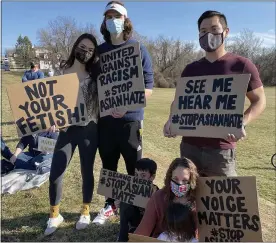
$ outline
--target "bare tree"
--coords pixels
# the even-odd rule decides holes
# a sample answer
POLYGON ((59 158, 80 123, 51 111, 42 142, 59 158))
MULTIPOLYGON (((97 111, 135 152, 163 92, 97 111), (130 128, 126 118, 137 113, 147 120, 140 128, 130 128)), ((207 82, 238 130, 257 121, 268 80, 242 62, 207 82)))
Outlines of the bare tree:
POLYGON ((149 40, 148 37, 144 36, 140 34, 136 31, 133 31, 132 37, 141 43, 146 46, 149 44, 149 40))
POLYGON ((262 48, 262 50, 260 54, 255 58, 255 63, 256 65, 259 70, 262 81, 265 85, 270 85, 268 86, 274 85, 275 87, 276 83, 276 68, 275 70, 276 62, 276 48, 274 47, 270 48, 262 48))
POLYGON ((187 64, 195 59, 195 44, 190 42, 184 43, 179 40, 180 39, 168 38, 160 35, 157 39, 148 41, 147 47, 151 55, 154 67, 155 73, 155 82, 158 87, 174 87, 178 78, 183 70, 187 64))
POLYGON ((95 36, 96 39, 98 44, 102 43, 103 42, 103 38, 100 38, 101 34, 100 35, 99 31, 97 31, 94 25, 90 23, 86 23, 86 25, 84 27, 80 26, 80 34, 85 33, 89 33, 95 36))
POLYGON ((245 29, 237 35, 229 39, 227 47, 228 50, 239 55, 249 58, 254 61, 255 57, 260 53, 263 40, 255 35, 254 32, 248 29, 245 29))
POLYGON ((164 73, 162 72, 168 71, 170 74, 176 67, 178 62, 183 61, 183 59, 193 52, 195 47, 193 43, 183 43, 178 39, 179 40, 175 40, 172 38, 168 38, 161 36, 153 43, 152 42, 152 47, 151 47, 154 52, 153 55, 160 72, 164 73))

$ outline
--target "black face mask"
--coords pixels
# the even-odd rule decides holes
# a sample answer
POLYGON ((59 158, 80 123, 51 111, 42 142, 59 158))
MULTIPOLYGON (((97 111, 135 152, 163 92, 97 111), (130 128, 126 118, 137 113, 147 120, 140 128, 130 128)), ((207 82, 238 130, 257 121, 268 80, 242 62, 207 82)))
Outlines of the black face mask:
POLYGON ((218 34, 214 34, 209 32, 207 33, 201 37, 200 37, 199 41, 201 48, 205 50, 207 52, 213 52, 215 51, 223 44, 224 40, 223 36, 223 32, 218 34))
POLYGON ((75 56, 78 61, 83 64, 85 64, 91 59, 93 54, 89 52, 78 47, 76 47, 75 52, 75 56))

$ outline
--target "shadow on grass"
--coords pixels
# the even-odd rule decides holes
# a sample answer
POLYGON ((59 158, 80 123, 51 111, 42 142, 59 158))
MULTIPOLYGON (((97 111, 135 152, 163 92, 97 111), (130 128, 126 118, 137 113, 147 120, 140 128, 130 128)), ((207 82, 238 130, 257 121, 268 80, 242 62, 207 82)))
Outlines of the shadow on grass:
POLYGON ((4 139, 4 140, 6 143, 11 142, 19 141, 21 139, 17 138, 12 138, 14 139, 4 139))
POLYGON ((250 167, 239 167, 240 169, 249 170, 272 170, 270 171, 276 170, 276 168, 271 165, 271 167, 260 167, 256 166, 250 167))
POLYGON ((3 122, 1 123, 0 124, 1 126, 6 125, 13 125, 15 123, 13 122, 3 122))
MULTIPOLYGON (((44 231, 46 227, 46 222, 48 218, 49 214, 47 213, 39 213, 22 217, 15 218, 11 219, 2 219, 1 226, 1 242, 46 242, 57 241, 66 242, 70 241, 93 242, 106 241, 104 242, 116 241, 118 230, 119 232, 119 224, 110 222, 103 226, 98 226, 91 223, 88 228, 83 230, 79 231, 75 229, 75 224, 79 218, 79 213, 73 213, 63 212, 62 215, 64 218, 64 222, 58 230, 49 236, 44 236, 44 231)), ((91 212, 91 221, 95 218, 98 212, 91 212)))

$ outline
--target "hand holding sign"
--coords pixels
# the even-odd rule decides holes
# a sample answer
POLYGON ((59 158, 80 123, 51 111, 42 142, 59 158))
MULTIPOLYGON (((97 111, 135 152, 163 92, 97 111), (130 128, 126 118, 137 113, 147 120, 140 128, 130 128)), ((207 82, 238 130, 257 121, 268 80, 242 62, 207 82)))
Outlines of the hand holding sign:
POLYGON ((17 156, 16 155, 12 155, 11 159, 10 157, 10 161, 13 165, 14 164, 17 158, 17 156))
POLYGON ((163 133, 165 137, 171 138, 175 138, 176 137, 176 133, 175 135, 171 130, 171 122, 169 119, 165 124, 163 129, 163 133))
POLYGON ((227 141, 232 142, 238 142, 240 140, 244 140, 246 136, 246 132, 243 124, 241 131, 240 129, 240 135, 236 136, 233 134, 228 134, 228 135, 226 139, 227 141))
POLYGON ((54 125, 52 126, 47 130, 50 132, 56 132, 56 126, 54 125))
POLYGON ((127 108, 125 107, 121 107, 123 108, 115 108, 111 110, 111 116, 113 116, 115 118, 121 118, 126 114, 127 110, 127 108))

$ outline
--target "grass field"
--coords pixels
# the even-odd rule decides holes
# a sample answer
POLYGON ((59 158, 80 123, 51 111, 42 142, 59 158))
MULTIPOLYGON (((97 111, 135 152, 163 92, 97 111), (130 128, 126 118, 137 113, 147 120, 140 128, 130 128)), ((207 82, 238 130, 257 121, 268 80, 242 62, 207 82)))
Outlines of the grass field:
MULTIPOLYGON (((48 191, 48 183, 45 183, 41 188, 29 191, 21 192, 14 195, 2 195, 2 232, 1 237, 2 241, 115 241, 119 226, 117 218, 113 218, 108 224, 102 227, 91 225, 86 230, 78 232, 75 228, 75 224, 78 219, 82 197, 81 192, 80 166, 77 152, 75 154, 72 161, 66 173, 64 183, 63 198, 61 204, 61 212, 65 219, 65 223, 63 223, 61 228, 53 235, 49 237, 44 237, 43 232, 47 222, 49 208, 48 191)), ((270 163, 270 158, 275 152, 275 88, 266 88, 267 102, 267 108, 260 118, 247 127, 247 139, 239 143, 237 151, 238 169, 239 175, 251 175, 256 176, 259 196, 260 200, 259 203, 264 241, 276 241, 275 231, 276 219, 275 197, 276 189, 276 171, 270 163)), ((173 98, 174 93, 174 89, 155 89, 152 99, 148 103, 145 114, 144 131, 144 157, 148 157, 152 158, 158 162, 158 175, 155 183, 161 188, 163 184, 163 179, 168 166, 172 159, 179 156, 179 150, 180 138, 172 139, 164 138, 162 134, 163 125, 167 118, 169 110, 169 106, 173 98)), ((15 127, 12 122, 12 116, 5 88, 8 84, 20 82, 20 76, 11 73, 7 74, 2 74, 2 133, 9 146, 14 149, 18 140, 17 137, 15 127)), ((103 205, 104 201, 103 197, 95 193, 91 208, 92 217, 95 217, 97 213, 103 205)), ((98 155, 95 162, 95 181, 96 179, 95 192, 97 187, 97 182, 101 166, 101 162, 98 155)), ((119 172, 125 172, 125 167, 122 159, 119 166, 119 172)))

